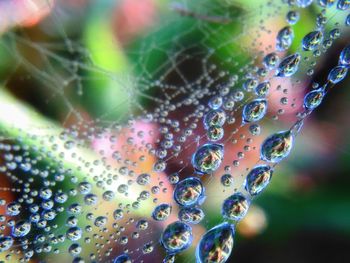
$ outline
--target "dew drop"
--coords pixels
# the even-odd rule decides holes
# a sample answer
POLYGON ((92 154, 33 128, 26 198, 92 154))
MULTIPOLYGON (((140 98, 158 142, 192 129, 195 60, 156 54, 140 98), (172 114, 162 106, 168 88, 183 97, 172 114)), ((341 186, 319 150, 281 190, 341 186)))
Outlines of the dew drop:
POLYGON ((288 156, 292 148, 293 144, 293 138, 294 140, 292 133, 289 131, 283 131, 274 134, 265 139, 261 146, 260 153, 260 158, 265 161, 275 163, 280 162, 280 161, 288 156))
POLYGON ((273 171, 271 167, 267 165, 261 165, 253 168, 248 174, 245 181, 245 187, 246 191, 248 191, 251 196, 253 196, 257 195, 262 192, 269 183, 271 179, 273 171))
POLYGON ((304 50, 309 51, 315 50, 322 41, 323 39, 323 33, 320 31, 314 31, 309 33, 305 36, 304 37, 302 41, 302 46, 304 50))
POLYGON ((289 77, 293 75, 298 69, 299 64, 301 59, 301 56, 297 53, 290 55, 283 59, 279 65, 277 69, 276 76, 281 77, 289 77))
POLYGON ((346 77, 348 70, 346 67, 342 66, 335 66, 330 72, 328 76, 328 79, 331 83, 336 84, 343 80, 346 77))
POLYGON ((203 201, 204 195, 205 190, 201 182, 198 178, 192 177, 183 180, 179 182, 176 186, 174 190, 174 199, 179 205, 187 207, 192 206, 202 201, 203 201))
POLYGON ((172 210, 172 206, 168 204, 161 204, 157 206, 156 206, 153 212, 152 213, 152 218, 157 221, 163 221, 167 219, 170 215, 172 210))
POLYGON ((314 109, 320 105, 323 99, 324 95, 324 91, 321 87, 321 89, 313 90, 306 94, 304 98, 304 107, 309 110, 313 110, 314 109))
POLYGON ((234 236, 235 232, 234 230, 234 226, 226 222, 216 226, 205 233, 198 244, 196 250, 196 263, 205 263, 209 262, 214 263, 225 263, 231 254, 234 242, 234 236))
POLYGON ((188 225, 182 222, 178 221, 175 222, 170 224, 166 227, 161 236, 161 243, 168 253, 178 253, 187 249, 191 244, 193 239, 192 228, 188 225))
POLYGON ((240 193, 236 193, 224 200, 222 207, 222 213, 223 217, 232 220, 238 221, 242 219, 246 214, 248 210, 249 206, 249 201, 240 193))
POLYGON ((242 112, 243 122, 247 123, 251 122, 255 122, 261 120, 265 115, 267 111, 267 101, 264 99, 256 99, 245 105, 242 112))
POLYGON ((221 164, 222 161, 224 156, 224 149, 223 145, 214 143, 209 143, 203 145, 199 147, 192 157, 192 164, 195 169, 199 172, 204 173, 211 173, 217 170, 221 164))

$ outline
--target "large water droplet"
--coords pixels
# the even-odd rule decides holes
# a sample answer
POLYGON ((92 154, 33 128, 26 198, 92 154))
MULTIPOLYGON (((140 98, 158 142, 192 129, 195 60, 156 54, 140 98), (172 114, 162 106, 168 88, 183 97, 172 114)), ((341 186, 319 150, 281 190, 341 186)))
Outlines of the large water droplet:
POLYGON ((346 10, 350 8, 350 1, 348 0, 338 0, 337 7, 337 9, 342 10, 346 10))
POLYGON ((294 140, 292 133, 289 131, 283 131, 274 134, 265 139, 261 146, 260 153, 260 158, 265 161, 276 163, 288 156, 292 148, 293 144, 293 138, 294 140))
POLYGON ((178 221, 168 225, 161 235, 161 243, 168 253, 177 253, 187 249, 191 244, 192 242, 193 237, 192 232, 192 228, 188 225, 182 222, 178 221))
POLYGON ((198 178, 192 177, 183 180, 179 182, 176 186, 174 190, 174 198, 175 200, 179 205, 189 207, 187 206, 192 206, 203 200, 204 196, 204 188, 201 182, 198 178))
POLYGON ((299 64, 301 59, 301 56, 297 53, 290 55, 283 59, 279 65, 277 69, 276 76, 281 77, 288 77, 293 75, 298 69, 299 64))
POLYGON ((350 65, 350 45, 348 46, 346 46, 342 51, 340 55, 339 61, 339 65, 340 63, 341 65, 349 67, 350 65))
POLYGON ((279 51, 284 51, 288 49, 291 45, 294 37, 293 29, 289 26, 282 28, 278 33, 277 35, 276 48, 279 51))
POLYGON ((262 192, 269 183, 271 179, 273 171, 271 167, 267 165, 261 165, 253 168, 248 174, 245 181, 245 188, 249 193, 252 196, 258 195, 261 191, 262 192))
POLYGON ((222 263, 226 262, 230 255, 231 254, 234 242, 234 236, 235 232, 234 230, 234 226, 226 222, 211 229, 204 234, 201 239, 196 249, 196 263, 208 263, 206 262, 214 263, 222 263))
POLYGON ((187 208, 182 208, 179 212, 179 216, 178 216, 181 221, 193 224, 197 224, 201 222, 204 219, 205 215, 202 209, 201 209, 197 207, 185 207, 187 208))
POLYGON ((303 38, 302 42, 302 46, 304 50, 310 51, 315 50, 322 41, 323 39, 323 33, 320 31, 314 31, 309 33, 303 38))
POLYGON ((236 193, 224 200, 222 207, 222 215, 226 218, 232 220, 238 221, 242 219, 246 214, 248 210, 249 206, 249 201, 240 193, 236 193))
POLYGON ((221 164, 222 161, 224 156, 224 149, 223 145, 214 143, 212 144, 205 144, 199 147, 192 157, 192 164, 194 168, 198 171, 202 173, 211 173, 217 170, 221 164))
POLYGON ((322 89, 319 89, 311 91, 305 95, 304 100, 304 107, 307 109, 312 110, 319 106, 321 103, 323 99, 324 95, 324 90, 322 89))
POLYGON ((335 66, 330 72, 328 76, 328 79, 331 83, 336 84, 343 80, 346 77, 348 70, 346 67, 342 66, 335 66))
POLYGON ((243 120, 245 123, 254 122, 261 120, 265 115, 267 111, 267 101, 264 99, 256 99, 249 103, 244 106, 242 114, 243 120))
POLYGON ((271 85, 269 81, 265 81, 261 83, 255 88, 255 92, 257 96, 261 97, 265 97, 268 93, 270 89, 271 85))
POLYGON ((19 221, 13 226, 12 231, 12 236, 17 237, 23 237, 27 235, 30 232, 31 228, 31 223, 27 221, 19 221))

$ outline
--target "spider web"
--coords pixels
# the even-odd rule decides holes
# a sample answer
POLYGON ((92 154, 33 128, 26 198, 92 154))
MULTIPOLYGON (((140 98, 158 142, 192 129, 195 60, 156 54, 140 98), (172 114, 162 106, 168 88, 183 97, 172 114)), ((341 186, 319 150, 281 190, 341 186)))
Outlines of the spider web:
MULTIPOLYGON (((225 156, 220 169, 213 174, 199 176, 206 188, 207 199, 202 207, 206 218, 199 224, 193 225, 194 241, 190 249, 176 257, 181 262, 194 262, 194 247, 205 231, 223 221, 220 210, 222 201, 232 193, 244 191, 242 185, 248 171, 260 162, 259 145, 268 134, 291 127, 298 118, 296 114, 302 110, 303 95, 312 81, 312 73, 320 57, 305 55, 297 75, 282 81, 269 73, 264 74, 261 65, 264 55, 275 51, 276 33, 283 27, 285 15, 291 8, 281 1, 263 1, 258 7, 236 1, 160 1, 155 4, 157 14, 149 27, 132 40, 114 37, 112 25, 105 22, 113 16, 112 10, 121 10, 124 2, 105 1, 101 4, 91 3, 73 8, 63 1, 55 3, 49 15, 35 27, 30 29, 17 28, 6 32, 2 37, 2 53, 6 54, 7 66, 2 81, 3 108, 1 115, 2 163, 1 170, 6 179, 2 187, 4 212, 9 203, 18 202, 22 211, 16 215, 5 215, 2 220, 12 221, 1 229, 4 236, 10 235, 12 224, 35 214, 40 215, 39 223, 33 224, 29 234, 15 241, 11 249, 2 253, 4 260, 34 259, 47 261, 82 259, 87 261, 112 262, 118 254, 127 253, 136 262, 159 262, 166 255, 159 241, 160 233, 168 224, 177 220, 178 206, 172 197, 173 185, 168 181, 171 175, 177 174, 181 180, 195 174, 190 158, 198 147, 208 141, 202 118, 209 111, 208 102, 214 98, 223 98, 227 117, 224 137, 221 141, 225 147, 225 156), (242 107, 256 96, 243 88, 245 82, 251 78, 261 81, 267 79, 271 82, 268 116, 259 122, 263 134, 253 136, 246 125, 242 125, 242 107), (151 212, 161 203, 171 204, 173 211, 165 222, 152 221, 151 212), (220 183, 221 174, 233 174, 234 182, 228 189, 220 183), (145 186, 136 183, 137 175, 150 173, 151 183, 145 186), (146 230, 138 231, 135 225, 141 219, 147 219, 150 225, 146 230), (52 198, 63 193, 67 195, 68 200, 61 204, 52 198), (124 215, 122 219, 115 219, 113 213, 120 208, 124 215), (47 210, 56 212, 53 219, 44 220, 47 210), (52 197, 42 197, 46 188, 52 189, 52 197), (81 228, 81 236, 71 231, 76 225, 81 228), (32 106, 20 104, 18 99, 32 103, 32 106), (74 251, 73 244, 79 244, 80 253, 74 251), (114 197, 108 199, 105 192, 112 192, 114 197), (144 245, 151 244, 150 253, 144 245), (54 209, 48 209, 51 200, 54 209), (33 212, 36 203, 39 211, 33 212), (150 195, 143 199, 140 194, 150 195), (16 98, 9 94, 9 89, 16 98)), ((339 10, 327 10, 327 32, 344 19, 339 10)), ((302 38, 305 32, 298 32, 295 42, 302 38)), ((300 47, 295 47, 295 51, 303 53, 300 47)), ((348 34, 340 25, 341 33, 348 34)))

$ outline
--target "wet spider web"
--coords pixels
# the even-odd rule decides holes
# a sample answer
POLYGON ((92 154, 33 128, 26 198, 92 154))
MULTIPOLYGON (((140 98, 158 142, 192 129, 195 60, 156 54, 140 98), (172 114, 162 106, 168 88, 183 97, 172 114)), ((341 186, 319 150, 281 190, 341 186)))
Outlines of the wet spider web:
POLYGON ((312 87, 316 89, 328 81, 326 76, 319 84, 312 78, 319 61, 337 39, 348 34, 344 24, 347 12, 333 6, 325 11, 315 3, 310 8, 315 15, 314 27, 323 16, 325 20, 321 27, 325 40, 311 53, 302 50, 300 39, 308 32, 296 32, 292 42, 285 50, 276 51, 276 35, 288 24, 285 17, 289 11, 300 10, 300 23, 310 15, 300 7, 280 1, 264 1, 257 7, 234 1, 170 1, 156 3, 157 12, 151 25, 133 40, 118 41, 112 30, 123 32, 122 28, 106 23, 106 17, 113 17, 111 10, 123 4, 105 0, 101 6, 90 2, 83 10, 71 8, 65 2, 57 2, 48 17, 33 29, 16 28, 3 34, 1 46, 8 63, 1 85, 17 89, 2 89, 3 105, 1 116, 1 170, 3 178, 1 257, 6 261, 38 261, 53 262, 57 260, 111 262, 119 255, 126 254, 135 262, 161 262, 166 255, 163 245, 159 241, 162 231, 171 223, 178 220, 178 214, 182 207, 172 198, 177 182, 189 178, 199 178, 205 189, 205 199, 195 205, 201 212, 198 222, 188 222, 193 232, 194 240, 186 251, 177 255, 178 262, 193 262, 196 245, 205 232, 221 222, 238 223, 221 217, 222 201, 234 193, 245 192, 243 184, 248 172, 257 164, 261 164, 260 145, 269 134, 295 126, 303 112, 304 94, 312 87), (206 173, 194 169, 192 156, 201 146, 212 141, 225 145, 225 153, 217 170, 206 173), (269 94, 262 94, 270 106, 266 116, 257 123, 249 124, 242 122, 243 107, 257 97, 256 85, 269 81, 269 94), (285 78, 277 78, 274 71, 264 65, 264 58, 275 51, 280 60, 295 52, 303 55, 298 72, 285 78), (218 108, 223 109, 226 120, 221 129, 210 130, 203 125, 203 119, 218 108), (151 215, 162 203, 169 206, 159 214, 171 214, 164 220, 155 220, 151 215), (20 104, 18 99, 31 102, 32 106, 20 104), (213 139, 217 132, 225 133, 218 139, 213 139), (223 184, 223 175, 230 179, 227 185, 223 184), (85 19, 95 19, 90 27, 85 19))

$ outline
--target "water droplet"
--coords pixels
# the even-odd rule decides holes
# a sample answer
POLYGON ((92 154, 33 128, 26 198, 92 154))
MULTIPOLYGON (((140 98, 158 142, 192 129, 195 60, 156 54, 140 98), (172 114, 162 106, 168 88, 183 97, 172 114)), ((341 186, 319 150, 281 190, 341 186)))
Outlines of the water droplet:
POLYGON ((255 136, 260 134, 261 130, 260 126, 257 124, 253 124, 249 126, 249 132, 253 135, 255 136))
POLYGON ((300 7, 304 8, 312 4, 313 0, 296 0, 296 4, 299 8, 300 7))
POLYGON ((300 16, 299 12, 295 11, 289 11, 287 14, 286 18, 288 23, 291 25, 293 25, 297 23, 300 17, 300 16))
POLYGON ((276 74, 276 76, 281 77, 289 77, 293 75, 298 69, 299 64, 301 59, 301 56, 297 53, 290 55, 283 59, 279 65, 276 74))
POLYGON ((276 49, 279 51, 284 51, 288 49, 291 45, 294 37, 293 29, 289 26, 286 26, 279 31, 277 35, 276 49))
POLYGON ((242 219, 246 214, 248 210, 249 206, 249 201, 240 193, 236 193, 224 200, 222 207, 222 215, 226 218, 232 220, 238 221, 242 219))
POLYGON ((330 72, 328 76, 328 79, 331 83, 336 84, 343 80, 346 77, 348 70, 346 67, 342 66, 335 66, 330 72))
POLYGON ((230 187, 232 185, 234 180, 233 179, 232 175, 230 174, 224 174, 221 178, 221 184, 226 187, 230 187))
POLYGON ((265 81, 261 83, 255 88, 255 92, 257 96, 261 97, 265 97, 268 93, 270 89, 271 85, 269 81, 265 81))
POLYGON ((208 140, 213 141, 217 141, 222 139, 224 135, 224 129, 222 127, 218 126, 212 126, 208 128, 207 133, 208 140))
POLYGON ((263 62, 264 66, 269 69, 271 69, 275 68, 279 61, 279 58, 277 54, 275 53, 272 53, 268 54, 264 57, 263 62))
POLYGON ((304 98, 304 107, 307 109, 312 110, 319 106, 321 103, 323 99, 324 95, 324 91, 321 87, 321 89, 313 90, 306 94, 304 98))
POLYGON ((320 31, 314 31, 309 33, 305 36, 304 37, 302 41, 302 46, 304 50, 309 51, 315 50, 322 41, 323 39, 323 33, 320 31))
POLYGON ((219 144, 211 143, 213 144, 205 144, 199 147, 192 157, 192 164, 195 169, 199 172, 204 173, 211 173, 217 170, 221 164, 222 161, 224 156, 224 149, 223 145, 219 144))
POLYGON ((14 242, 12 237, 8 236, 2 236, 4 237, 0 237, 0 252, 3 252, 11 248, 14 242))
POLYGON ((248 174, 245 181, 245 188, 249 193, 252 196, 258 195, 261 191, 262 192, 269 183, 271 179, 273 171, 271 167, 267 165, 261 165, 253 168, 248 174))
POLYGON ((292 148, 293 142, 293 138, 294 140, 292 133, 289 131, 283 131, 274 134, 265 139, 261 146, 260 153, 261 159, 269 162, 276 163, 288 156, 292 148))
POLYGON ((137 180, 136 180, 139 185, 146 185, 150 183, 151 176, 149 174, 145 173, 141 174, 137 177, 137 180))
POLYGON ((27 235, 30 232, 31 228, 31 223, 27 221, 19 221, 13 226, 12 231, 12 236, 17 237, 23 237, 27 235))
POLYGON ((179 211, 179 215, 178 216, 181 221, 193 224, 197 224, 201 222, 204 219, 205 215, 202 209, 201 209, 197 207, 185 207, 187 208, 183 208, 179 211))
POLYGON ((348 0, 338 0, 337 7, 337 9, 342 10, 346 10, 350 8, 350 1, 348 0))
POLYGON ((114 263, 132 263, 132 262, 130 258, 127 254, 122 254, 118 256, 114 259, 114 263))
POLYGON ((243 121, 244 123, 255 122, 261 120, 265 115, 267 111, 267 101, 264 99, 258 99, 254 100, 244 106, 242 114, 243 121))
POLYGON ((345 24, 346 26, 350 26, 350 14, 348 15, 347 16, 345 20, 345 24))
POLYGON ((162 263, 174 263, 175 261, 175 255, 173 254, 169 254, 171 255, 168 255, 164 258, 162 263))
POLYGON ((161 242, 163 246, 167 251, 169 253, 177 253, 185 250, 191 245, 193 237, 192 232, 192 228, 188 225, 182 222, 178 221, 168 225, 161 235, 161 242))
POLYGON ((157 221, 163 221, 167 219, 170 215, 172 210, 172 206, 168 204, 159 204, 161 205, 156 206, 152 214, 152 218, 157 221))
POLYGON ((349 67, 350 65, 350 45, 349 45, 345 47, 342 51, 340 55, 339 61, 339 65, 340 63, 341 65, 349 67))
POLYGON ((187 206, 192 206, 202 201, 203 201, 204 195, 205 190, 201 182, 198 178, 192 177, 183 180, 179 182, 176 186, 174 190, 174 198, 175 200, 179 205, 189 207, 187 206))
POLYGON ((210 110, 205 116, 203 120, 204 126, 206 129, 210 127, 211 126, 223 126, 226 120, 226 115, 225 111, 221 110, 210 110))
POLYGON ((208 262, 215 263, 225 263, 231 254, 234 242, 234 236, 235 232, 234 230, 234 226, 226 222, 211 229, 204 234, 201 239, 196 249, 196 263, 204 263, 208 262))
POLYGON ((330 7, 334 5, 335 1, 336 0, 318 0, 319 5, 323 7, 330 7))

